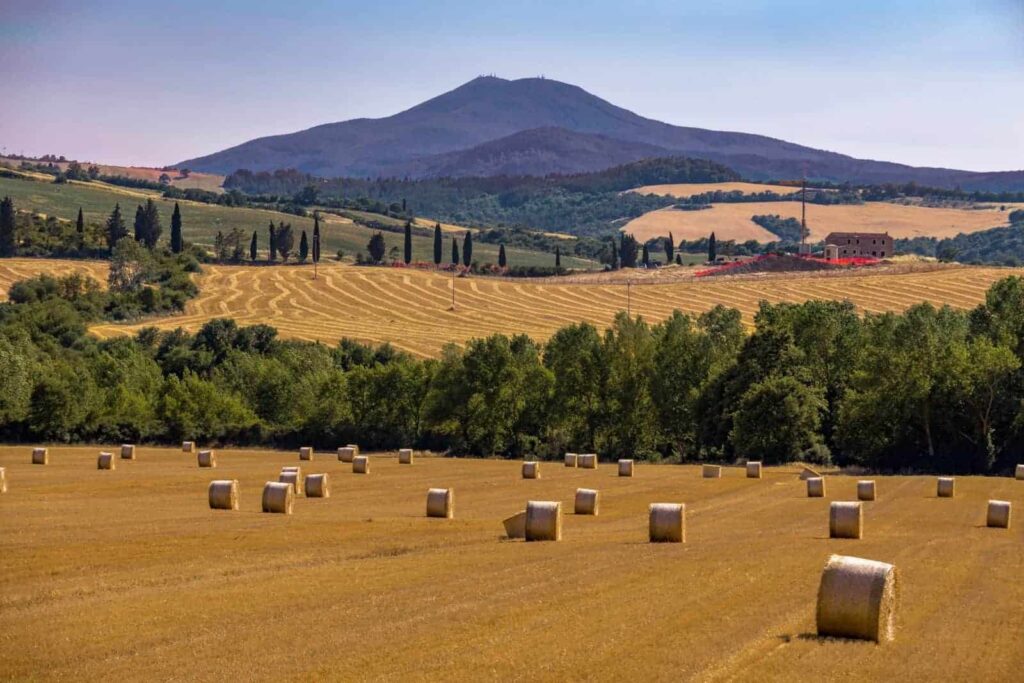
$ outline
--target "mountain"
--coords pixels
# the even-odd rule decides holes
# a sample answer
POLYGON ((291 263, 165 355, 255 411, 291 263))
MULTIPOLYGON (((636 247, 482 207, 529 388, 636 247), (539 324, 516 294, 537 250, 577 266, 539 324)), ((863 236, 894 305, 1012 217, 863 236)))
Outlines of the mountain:
POLYGON ((444 94, 390 117, 330 123, 294 133, 256 139, 210 155, 184 161, 175 166, 225 174, 243 168, 255 171, 293 168, 322 177, 427 177, 514 173, 533 175, 591 171, 637 159, 670 154, 709 159, 728 165, 748 179, 798 178, 805 172, 814 179, 871 183, 914 181, 923 185, 969 189, 1024 190, 1024 171, 979 173, 949 169, 913 167, 894 163, 859 159, 759 135, 676 126, 645 118, 597 97, 576 86, 542 78, 511 80, 482 76, 444 94))

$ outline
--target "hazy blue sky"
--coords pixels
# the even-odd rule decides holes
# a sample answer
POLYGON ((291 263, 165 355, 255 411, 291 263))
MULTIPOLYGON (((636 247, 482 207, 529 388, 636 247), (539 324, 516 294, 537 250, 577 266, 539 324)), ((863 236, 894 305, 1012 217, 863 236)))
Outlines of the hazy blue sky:
POLYGON ((1024 0, 859 0, 852 2, 781 0, 772 2, 648 0, 581 2, 532 1, 333 2, 309 0, 286 2, 183 0, 166 3, 136 1, 0 0, 0 146, 8 152, 57 153, 81 159, 144 165, 165 165, 258 137, 351 118, 387 116, 485 73, 512 78, 540 75, 569 82, 642 115, 681 125, 759 133, 860 157, 981 170, 1024 169, 1024 0))

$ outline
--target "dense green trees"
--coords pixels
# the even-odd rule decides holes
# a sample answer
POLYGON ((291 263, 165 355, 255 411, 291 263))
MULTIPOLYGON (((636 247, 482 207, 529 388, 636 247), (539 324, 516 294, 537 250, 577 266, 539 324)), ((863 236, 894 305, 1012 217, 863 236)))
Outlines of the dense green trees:
POLYGON ((602 456, 727 461, 744 456, 774 463, 798 458, 891 471, 991 472, 1009 469, 1024 446, 1024 279, 1010 277, 993 285, 984 303, 969 313, 922 304, 903 313, 861 316, 846 303, 761 304, 750 335, 744 332, 738 311, 718 306, 697 317, 676 312, 655 325, 620 313, 603 334, 586 322, 561 328, 543 346, 524 336, 497 335, 446 348, 437 360, 415 360, 387 346, 372 348, 344 340, 336 346, 279 340, 269 326, 240 327, 231 320, 211 320, 197 332, 142 330, 135 338, 101 341, 87 335, 88 322, 182 304, 187 294, 186 256, 148 250, 131 238, 117 243, 108 291, 80 276, 38 278, 13 285, 8 303, 0 304, 0 372, 6 387, 0 398, 0 439, 11 441, 176 440, 191 438, 225 443, 329 446, 354 441, 372 448, 412 444, 459 453, 555 457, 567 450, 600 452, 602 456))
POLYGON ((141 243, 146 247, 151 250, 155 247, 162 233, 162 228, 157 205, 152 199, 148 199, 145 205, 139 205, 136 212, 134 226, 135 240, 141 243))
POLYGON ((367 250, 371 262, 376 263, 382 263, 386 252, 386 244, 382 233, 378 231, 372 235, 367 245, 367 250))
POLYGON ((118 202, 106 221, 106 234, 108 249, 113 250, 116 244, 122 239, 128 235, 127 230, 118 202))

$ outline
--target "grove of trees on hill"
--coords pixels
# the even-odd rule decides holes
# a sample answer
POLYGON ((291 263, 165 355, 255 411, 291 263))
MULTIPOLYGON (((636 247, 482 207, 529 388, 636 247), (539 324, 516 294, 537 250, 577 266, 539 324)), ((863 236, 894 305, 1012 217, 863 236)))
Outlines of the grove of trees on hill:
MULTIPOLYGON (((241 328, 229 319, 211 320, 194 334, 146 328, 133 337, 100 341, 85 332, 90 321, 116 316, 120 301, 168 286, 125 270, 123 286, 106 292, 83 276, 38 278, 13 285, 9 302, 0 304, 0 373, 6 384, 0 399, 0 440, 19 442, 197 441, 223 444, 312 445, 325 448, 355 441, 367 448, 421 447, 461 454, 557 457, 566 450, 599 452, 603 457, 727 461, 743 456, 771 463, 800 459, 890 471, 992 472, 1009 469, 1024 445, 1024 279, 1012 276, 993 285, 984 304, 969 312, 920 304, 902 314, 860 315, 848 303, 762 304, 752 334, 744 331, 738 311, 718 306, 697 317, 677 313, 655 324, 620 313, 607 331, 582 323, 560 329, 544 344, 523 336, 497 335, 446 348, 439 359, 415 359, 386 346, 372 348, 344 339, 337 346, 277 339, 276 330, 264 325, 241 328)), ((139 242, 122 240, 117 251, 147 252, 139 242)), ((175 277, 182 254, 159 266, 175 277)))

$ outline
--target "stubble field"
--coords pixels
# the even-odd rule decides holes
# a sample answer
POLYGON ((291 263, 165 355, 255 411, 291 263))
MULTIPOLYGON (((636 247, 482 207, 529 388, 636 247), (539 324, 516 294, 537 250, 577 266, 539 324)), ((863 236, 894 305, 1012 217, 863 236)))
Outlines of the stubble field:
POLYGON ((1023 532, 984 528, 985 502, 994 497, 1024 505, 1024 483, 1007 478, 959 478, 955 499, 936 499, 933 477, 878 477, 878 501, 866 503, 863 540, 830 540, 826 531, 829 500, 854 500, 855 478, 829 476, 829 499, 808 499, 796 468, 767 468, 763 480, 747 480, 739 469, 727 467, 721 480, 703 480, 697 466, 638 465, 633 479, 619 479, 610 464, 589 472, 544 462, 541 480, 521 480, 518 462, 418 457, 413 466, 399 466, 392 454, 373 454, 370 475, 355 475, 331 453, 302 464, 304 473, 328 472, 332 483, 331 499, 297 499, 293 516, 259 513, 260 489, 286 465, 300 464, 295 453, 220 450, 218 470, 198 470, 193 456, 171 449, 141 448, 136 462, 119 461, 116 471, 96 471, 96 447, 53 447, 48 466, 32 466, 28 447, 0 447, 10 491, 0 496, 0 678, 15 680, 622 680, 1014 680, 1024 656, 1023 532), (813 612, 821 569, 831 552, 896 563, 904 589, 896 642, 882 644, 816 638, 813 612), (504 540, 501 520, 532 500, 561 500, 565 511, 562 543, 532 543, 504 540), (687 503, 687 544, 647 544, 647 506, 654 501, 687 503), (206 491, 210 479, 240 481, 240 511, 210 511, 206 491), (424 513, 427 487, 453 487, 456 519, 426 519, 424 513), (577 486, 601 490, 600 517, 574 516, 571 499, 577 486))

